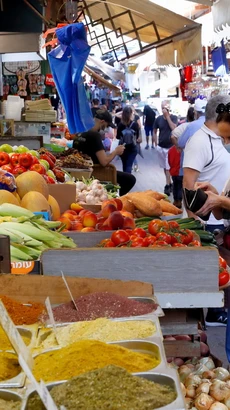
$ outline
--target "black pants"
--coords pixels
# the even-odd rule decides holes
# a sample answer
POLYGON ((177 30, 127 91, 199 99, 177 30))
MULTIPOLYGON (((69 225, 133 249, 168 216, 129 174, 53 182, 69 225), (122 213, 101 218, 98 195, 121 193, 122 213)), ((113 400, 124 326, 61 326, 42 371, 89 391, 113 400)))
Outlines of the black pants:
POLYGON ((183 176, 172 176, 173 184, 173 197, 175 201, 182 201, 182 192, 183 176))
POLYGON ((135 176, 129 173, 118 171, 117 172, 117 182, 119 186, 120 184, 120 196, 122 196, 126 194, 132 189, 136 182, 136 180, 135 176))

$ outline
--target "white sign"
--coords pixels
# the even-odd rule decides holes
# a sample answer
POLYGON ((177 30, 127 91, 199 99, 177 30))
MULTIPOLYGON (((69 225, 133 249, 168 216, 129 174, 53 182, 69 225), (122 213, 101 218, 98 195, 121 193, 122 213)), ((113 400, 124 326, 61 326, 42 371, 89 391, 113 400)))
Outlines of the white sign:
POLYGON ((76 310, 78 310, 77 306, 74 299, 69 287, 63 272, 61 270, 62 278, 65 284, 71 299, 73 303, 76 310))
POLYGON ((37 392, 46 409, 49 410, 59 410, 54 401, 47 388, 42 380, 41 379, 40 384, 37 382, 30 369, 23 357, 19 353, 19 362, 26 375, 37 392))
POLYGON ((29 349, 28 349, 23 340, 18 330, 11 319, 3 303, 0 300, 0 322, 10 341, 14 349, 18 355, 18 357, 20 353, 24 360, 31 369, 32 369, 33 365, 33 359, 29 349))
POLYGON ((51 324, 52 325, 56 340, 59 345, 57 334, 57 332, 56 323, 55 322, 53 313, 49 297, 47 297, 45 301, 46 308, 48 313, 51 324))

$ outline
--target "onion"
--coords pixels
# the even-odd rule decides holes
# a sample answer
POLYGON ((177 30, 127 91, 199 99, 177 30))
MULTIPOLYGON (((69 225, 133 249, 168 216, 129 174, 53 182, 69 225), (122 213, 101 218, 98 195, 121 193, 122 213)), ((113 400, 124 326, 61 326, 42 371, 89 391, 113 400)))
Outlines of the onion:
POLYGON ((172 340, 170 341, 174 340, 175 341, 176 340, 175 337, 171 336, 166 336, 164 340, 172 340))
POLYGON ((191 337, 188 335, 176 335, 175 338, 176 340, 180 340, 191 341, 191 337))
POLYGON ((205 343, 201 342, 200 341, 200 346, 201 356, 205 356, 209 355, 210 351, 209 352, 209 348, 205 343))
POLYGON ((196 390, 196 395, 201 394, 199 393, 204 393, 209 394, 210 388, 210 384, 212 383, 208 382, 202 382, 198 387, 196 390))
POLYGON ((205 379, 214 379, 215 377, 215 373, 211 370, 207 371, 206 371, 202 374, 202 378, 205 379))
POLYGON ((196 394, 196 385, 189 385, 186 389, 186 397, 193 398, 195 398, 196 394))
POLYGON ((212 397, 205 393, 200 393, 196 398, 194 403, 196 408, 196 409, 201 410, 209 410, 211 405, 213 404, 214 400, 212 397))
POLYGON ((229 388, 230 388, 230 380, 227 380, 226 383, 229 388))
POLYGON ((229 375, 229 373, 226 369, 222 367, 219 367, 213 370, 215 374, 215 377, 216 379, 224 381, 228 379, 229 375))
POLYGON ((179 369, 178 371, 179 375, 180 381, 183 383, 188 376, 192 373, 192 369, 191 369, 187 366, 186 365, 182 365, 179 369))
POLYGON ((212 404, 209 410, 228 410, 228 407, 224 404, 216 401, 216 402, 212 404))
POLYGON ((228 397, 230 393, 230 390, 225 382, 215 379, 211 385, 210 390, 210 394, 215 400, 220 401, 221 401, 228 397))
POLYGON ((193 364, 187 364, 186 366, 193 371, 194 371, 195 367, 193 364))
POLYGON ((230 394, 229 396, 225 398, 223 402, 224 402, 224 403, 228 408, 229 410, 230 406, 230 394))
POLYGON ((205 365, 209 370, 211 370, 215 369, 215 365, 211 357, 205 357, 200 359, 200 363, 205 365))
POLYGON ((181 387, 182 393, 184 396, 185 398, 186 394, 186 389, 183 383, 180 383, 181 387))
POLYGON ((179 358, 175 358, 174 361, 175 364, 180 367, 180 365, 181 367, 184 363, 183 359, 179 358))
POLYGON ((201 382, 201 378, 198 375, 190 374, 185 380, 184 384, 186 388, 191 385, 195 385, 194 386, 198 387, 201 382))
POLYGON ((203 375, 204 372, 208 371, 208 368, 203 364, 197 364, 195 367, 195 369, 194 374, 201 375, 203 375))
POLYGON ((174 357, 167 357, 167 362, 170 363, 174 360, 174 357))
POLYGON ((193 399, 186 397, 185 396, 186 409, 191 409, 193 405, 193 399))

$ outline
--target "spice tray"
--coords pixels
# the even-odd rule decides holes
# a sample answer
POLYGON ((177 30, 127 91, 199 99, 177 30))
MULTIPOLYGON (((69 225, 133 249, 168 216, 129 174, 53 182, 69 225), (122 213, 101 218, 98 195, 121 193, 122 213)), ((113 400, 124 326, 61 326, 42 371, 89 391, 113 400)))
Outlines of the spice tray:
POLYGON ((134 340, 126 340, 111 342, 107 344, 115 344, 138 353, 153 355, 156 359, 160 360, 160 361, 159 365, 152 369, 151 369, 145 373, 149 373, 147 372, 162 372, 164 373, 169 367, 167 362, 163 345, 162 341, 158 338, 150 341, 145 339, 143 340, 138 339, 134 340))
MULTIPOLYGON (((109 319, 112 321, 116 321, 114 322, 121 321, 147 321, 145 320, 151 321, 154 323, 156 330, 156 332, 151 336, 150 337, 155 339, 155 337, 160 339, 163 340, 163 337, 160 325, 159 318, 153 315, 146 316, 148 315, 142 315, 144 316, 129 317, 119 318, 109 319)), ((148 339, 147 337, 146 339, 148 339)))
POLYGON ((175 370, 170 368, 168 372, 167 370, 164 374, 154 373, 149 372, 135 373, 134 375, 145 378, 146 379, 155 383, 157 383, 167 385, 173 388, 174 388, 177 393, 177 397, 176 400, 169 404, 165 406, 159 408, 156 410, 185 410, 186 406, 184 398, 181 390, 180 383, 178 376, 175 370))
MULTIPOLYGON (((143 315, 145 318, 145 316, 147 317, 150 315, 155 315, 159 317, 163 317, 164 315, 164 313, 158 302, 157 298, 154 296, 152 297, 127 297, 130 299, 136 300, 136 301, 144 303, 149 304, 157 305, 157 309, 149 314, 143 315)), ((134 316, 137 317, 139 316, 134 316)))
POLYGON ((23 404, 22 397, 18 394, 14 392, 8 390, 2 389, 0 391, 0 400, 10 401, 17 402, 21 405, 23 404))
MULTIPOLYGON (((5 379, 7 380, 0 381, 0 389, 7 388, 19 388, 24 387, 26 378, 25 374, 22 372, 20 372, 16 377, 9 379, 5 379)), ((17 357, 16 353, 12 353, 12 351, 4 351, 8 353, 14 354, 16 358, 18 358, 17 357)))
MULTIPOLYGON (((29 399, 35 396, 37 393, 32 386, 33 385, 28 385, 28 386, 27 390, 26 395, 23 400, 21 409, 19 410, 27 410, 28 408, 28 404, 27 404, 29 399)), ((46 384, 47 389, 50 391, 53 387, 57 386, 66 382, 66 380, 62 381, 60 381, 52 383, 46 384)))

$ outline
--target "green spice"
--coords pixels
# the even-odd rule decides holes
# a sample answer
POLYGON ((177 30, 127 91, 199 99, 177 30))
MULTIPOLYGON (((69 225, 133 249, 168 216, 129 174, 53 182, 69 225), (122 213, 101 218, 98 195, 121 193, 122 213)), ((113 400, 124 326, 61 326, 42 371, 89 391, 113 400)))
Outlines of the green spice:
MULTIPOLYGON (((52 388, 51 395, 58 406, 64 405, 67 410, 122 410, 151 410, 168 405, 176 399, 177 394, 171 387, 152 382, 145 379, 130 374, 122 368, 111 365, 104 368, 86 373, 72 379, 68 382, 52 388)), ((37 395, 28 400, 27 410, 44 410, 44 407, 37 395)))
POLYGON ((8 401, 6 400, 0 399, 0 410, 20 410, 21 408, 21 402, 19 401, 11 401, 13 400, 8 401))

